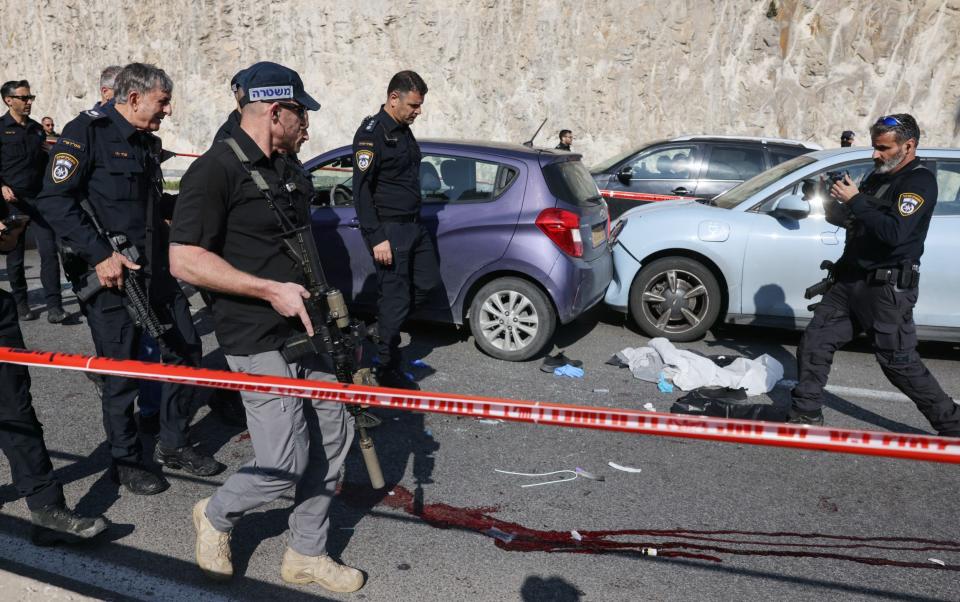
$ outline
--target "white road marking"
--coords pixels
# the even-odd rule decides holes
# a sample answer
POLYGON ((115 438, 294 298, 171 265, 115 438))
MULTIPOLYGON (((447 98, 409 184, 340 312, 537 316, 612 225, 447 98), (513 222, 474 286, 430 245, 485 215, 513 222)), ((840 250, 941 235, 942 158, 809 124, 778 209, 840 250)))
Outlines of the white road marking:
POLYGON ((36 547, 26 540, 0 534, 0 556, 6 560, 67 578, 71 580, 124 596, 142 600, 198 600, 224 602, 232 599, 202 589, 135 570, 127 567, 71 552, 69 548, 49 547, 36 547))
MULTIPOLYGON (((845 397, 845 396, 872 399, 881 401, 898 402, 911 402, 910 398, 903 394, 898 392, 832 385, 827 385, 824 390, 840 397, 845 397)), ((792 388, 798 383, 795 380, 783 379, 777 383, 777 387, 792 388)))

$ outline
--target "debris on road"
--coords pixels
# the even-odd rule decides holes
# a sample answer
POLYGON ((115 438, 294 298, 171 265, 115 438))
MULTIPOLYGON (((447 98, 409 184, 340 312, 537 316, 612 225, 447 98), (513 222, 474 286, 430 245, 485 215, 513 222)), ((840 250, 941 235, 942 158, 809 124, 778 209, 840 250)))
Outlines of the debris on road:
POLYGON ((600 481, 604 481, 606 479, 601 475, 595 475, 577 466, 574 471, 579 475, 592 480, 600 481))
POLYGON ((583 536, 576 530, 571 530, 571 536, 574 540, 578 541, 582 541, 583 540, 583 536))
POLYGON ((494 424, 494 425, 503 423, 504 421, 501 419, 477 419, 477 422, 485 424, 494 424))
POLYGON ((630 473, 640 473, 642 470, 638 468, 622 465, 609 461, 608 466, 617 470, 630 473))
POLYGON ((595 393, 609 393, 609 389, 603 388, 596 388, 592 390, 595 393))
POLYGON ((673 385, 667 378, 665 374, 661 372, 658 379, 657 384, 659 391, 665 393, 669 393, 673 392, 673 385))
POLYGON ((540 370, 546 373, 555 373, 556 368, 567 365, 577 368, 582 368, 583 362, 579 360, 568 358, 562 351, 552 356, 547 356, 543 361, 540 367, 540 370))
POLYGON ((584 369, 568 364, 562 366, 555 368, 553 372, 555 376, 561 376, 575 378, 582 378, 584 374, 584 369))
POLYGON ((597 480, 593 475, 587 476, 590 473, 584 474, 575 470, 562 470, 543 473, 527 473, 508 471, 497 469, 493 469, 497 472, 510 475, 529 477, 545 477, 562 474, 569 474, 573 476, 536 483, 529 483, 520 486, 524 488, 560 483, 574 480, 582 475, 588 478, 593 478, 597 480))
POLYGON ((648 402, 644 404, 643 408, 648 411, 656 411, 655 407, 652 403, 648 402))
POLYGON ((483 532, 485 534, 499 540, 505 543, 510 543, 515 537, 515 535, 510 533, 505 532, 495 527, 492 527, 483 532))
POLYGON ((928 561, 935 564, 942 566, 946 566, 945 562, 939 559, 933 558, 928 558, 928 561))

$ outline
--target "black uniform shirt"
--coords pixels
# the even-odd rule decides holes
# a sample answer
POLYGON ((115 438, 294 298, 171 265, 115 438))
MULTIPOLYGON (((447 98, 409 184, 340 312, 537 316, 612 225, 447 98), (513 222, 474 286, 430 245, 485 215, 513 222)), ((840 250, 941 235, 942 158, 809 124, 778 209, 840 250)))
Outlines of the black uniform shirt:
POLYGON ((570 145, 569 145, 561 143, 554 148, 556 149, 566 151, 570 151, 571 149, 570 145))
POLYGON ((937 200, 938 188, 935 176, 927 169, 921 166, 919 159, 915 159, 894 174, 871 173, 862 184, 859 193, 847 204, 854 219, 847 230, 845 246, 840 264, 866 270, 890 267, 898 267, 901 262, 908 261, 918 265, 924 248, 924 243, 937 200))
POLYGON ((31 198, 36 196, 42 188, 43 174, 47 164, 47 154, 43 148, 46 135, 41 125, 28 117, 25 125, 20 125, 8 111, 0 120, 0 183, 10 187, 18 198, 25 197, 31 198))
POLYGON ((421 151, 412 132, 408 126, 397 123, 382 107, 378 114, 365 120, 357 131, 353 141, 353 194, 362 232, 367 243, 372 247, 386 240, 380 217, 410 217, 419 215, 421 199, 419 176, 421 151))
POLYGON ((61 136, 50 152, 50 164, 44 176, 44 186, 37 200, 37 207, 60 238, 93 267, 110 256, 112 249, 107 239, 99 235, 79 203, 87 198, 101 226, 108 232, 124 234, 140 251, 142 269, 152 291, 157 284, 165 291, 177 286, 169 271, 166 228, 162 218, 172 212, 166 205, 174 198, 162 194, 162 177, 159 161, 162 143, 156 135, 135 129, 117 110, 112 102, 98 109, 83 112, 65 126, 61 136))
MULTIPOLYGON (((276 215, 268 206, 266 200, 232 150, 225 142, 218 142, 191 165, 182 179, 171 231, 171 242, 202 247, 220 256, 236 269, 262 278, 283 282, 305 283, 303 271, 286 249, 280 237, 281 230, 276 215)), ((225 353, 232 355, 249 355, 279 349, 290 336, 305 331, 299 318, 283 318, 265 300, 211 292, 217 338, 225 353)), ((276 205, 286 209, 288 217, 297 224, 305 224, 309 218, 308 191, 302 190, 304 179, 291 171, 291 161, 279 154, 268 158, 242 128, 236 128, 233 137, 251 162, 269 184, 276 205)))

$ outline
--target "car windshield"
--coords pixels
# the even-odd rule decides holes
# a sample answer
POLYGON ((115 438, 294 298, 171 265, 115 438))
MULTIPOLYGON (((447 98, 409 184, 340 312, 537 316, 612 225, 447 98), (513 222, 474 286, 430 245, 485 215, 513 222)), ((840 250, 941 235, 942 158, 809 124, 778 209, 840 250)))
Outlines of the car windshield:
POLYGON ((645 144, 639 147, 630 149, 595 165, 590 169, 591 173, 600 173, 605 172, 615 165, 625 160, 639 151, 640 149, 647 148, 651 144, 645 144))
POLYGON ((817 161, 805 155, 801 155, 774 167, 757 175, 752 178, 712 199, 709 204, 726 209, 730 209, 738 205, 760 190, 791 173, 817 161))
POLYGON ((565 202, 577 205, 596 203, 601 199, 597 185, 584 165, 578 160, 565 161, 549 164, 543 168, 544 177, 551 194, 565 202))

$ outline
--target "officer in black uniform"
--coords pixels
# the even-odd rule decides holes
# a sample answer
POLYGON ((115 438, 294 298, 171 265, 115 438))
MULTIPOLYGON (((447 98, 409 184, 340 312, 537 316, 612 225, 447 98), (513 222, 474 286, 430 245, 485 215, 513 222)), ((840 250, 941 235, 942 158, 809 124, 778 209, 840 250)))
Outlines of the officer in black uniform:
MULTIPOLYGON (((60 541, 68 543, 93 537, 108 527, 103 517, 87 518, 79 516, 66 507, 62 486, 57 480, 43 438, 43 430, 32 405, 29 371, 25 366, 0 362, 0 447, 10 463, 12 479, 19 495, 24 496, 31 513, 33 543, 47 545, 60 541)), ((0 290, 0 346, 19 348, 25 347, 17 319, 16 304, 12 295, 4 290, 0 290)), ((17 246, 17 233, 0 222, 0 253, 7 253, 17 246)), ((6 207, 0 205, 0 217, 7 217, 6 207)))
POLYGON ((555 148, 559 150, 567 151, 571 151, 571 145, 573 141, 573 135, 571 130, 567 129, 561 129, 558 135, 559 139, 559 144, 555 148))
POLYGON ((428 86, 414 71, 401 71, 389 81, 387 101, 376 115, 364 119, 353 140, 353 180, 355 203, 362 234, 372 253, 377 272, 379 299, 378 305, 379 353, 378 381, 384 386, 411 389, 420 388, 404 375, 399 350, 400 328, 411 311, 425 302, 432 290, 440 283, 438 261, 433 241, 420 221, 421 194, 419 176, 421 153, 410 126, 419 114, 428 86))
POLYGON ((236 130, 240 127, 241 115, 240 102, 244 92, 240 84, 243 79, 245 70, 239 70, 233 77, 230 83, 232 92, 235 98, 237 105, 217 131, 214 137, 214 143, 232 137, 236 130))
MULTIPOLYGON (((69 315, 62 308, 60 280, 60 267, 57 251, 57 242, 53 231, 34 206, 34 200, 41 188, 48 158, 45 147, 46 133, 41 125, 29 117, 34 97, 26 80, 5 82, 0 89, 0 94, 9 109, 0 120, 0 186, 5 201, 14 214, 25 214, 31 218, 31 229, 35 236, 41 264, 41 283, 44 290, 49 323, 63 323, 69 315)), ((25 237, 20 237, 17 245, 7 257, 8 276, 21 320, 34 320, 39 316, 29 307, 24 269, 25 237)))
POLYGON ((788 423, 823 425, 822 396, 834 353, 862 330, 872 339, 877 360, 888 379, 913 401, 941 436, 960 436, 960 408, 943 390, 922 362, 916 350, 917 338, 912 312, 918 296, 920 258, 938 193, 936 178, 915 156, 920 133, 916 120, 910 114, 896 114, 881 118, 870 128, 876 168, 865 180, 860 191, 847 176, 833 184, 829 193, 839 204, 827 203, 827 217, 830 222, 847 228, 845 248, 833 271, 835 282, 818 305, 798 348, 798 383, 793 391, 788 423))
MULTIPOLYGON (((140 332, 125 307, 129 302, 122 292, 125 268, 141 274, 149 303, 163 325, 171 325, 160 342, 163 363, 199 366, 202 353, 200 340, 191 320, 189 305, 176 280, 170 275, 167 250, 168 231, 164 221, 172 216, 172 199, 162 195, 162 178, 159 165, 161 142, 153 133, 170 110, 172 81, 160 68, 133 62, 117 75, 114 102, 81 114, 67 125, 51 153, 51 164, 37 206, 68 247, 96 272, 88 277, 99 281, 104 288, 81 305, 92 333, 98 355, 119 359, 137 359, 140 332), (106 232, 125 235, 139 253, 139 265, 113 249, 109 241, 96 230, 81 203, 85 198, 106 232)), ((163 477, 144 468, 132 407, 138 391, 136 380, 106 376, 102 393, 104 424, 113 459, 111 475, 133 493, 147 495, 161 492, 169 485, 163 477)), ((210 476, 222 470, 224 466, 189 445, 187 434, 194 388, 163 382, 160 407, 160 435, 153 460, 170 468, 181 468, 195 475, 210 476)))

